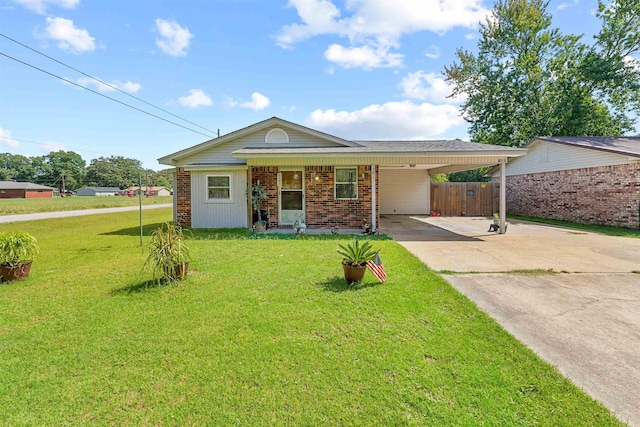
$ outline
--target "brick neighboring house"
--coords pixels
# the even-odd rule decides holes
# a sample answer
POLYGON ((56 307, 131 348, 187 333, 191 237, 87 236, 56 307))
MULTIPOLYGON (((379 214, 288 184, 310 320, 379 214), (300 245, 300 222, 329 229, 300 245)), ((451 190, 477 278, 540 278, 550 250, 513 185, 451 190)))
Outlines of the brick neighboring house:
POLYGON ((142 187, 138 186, 132 186, 124 190, 124 192, 132 194, 136 196, 140 193, 140 187, 142 190, 142 195, 145 196, 149 195, 150 196, 169 196, 173 193, 168 188, 161 186, 147 186, 143 185, 142 187))
POLYGON ((182 225, 197 228, 219 228, 250 227, 253 222, 253 210, 247 197, 253 184, 264 187, 269 197, 260 208, 267 211, 269 227, 289 228, 299 219, 305 220, 307 228, 358 228, 364 219, 375 229, 381 214, 428 214, 430 210, 430 175, 439 173, 470 169, 502 162, 525 154, 527 150, 459 141, 350 141, 274 117, 158 159, 161 164, 174 166, 174 220, 182 225))
MULTIPOLYGON (((540 137, 534 139, 525 146, 529 151, 527 156, 513 160, 506 165, 507 212, 515 214, 536 217, 571 221, 580 223, 606 225, 640 229, 640 137, 540 137)), ((497 170, 491 173, 495 181, 500 174, 497 170)))
POLYGON ((53 194, 54 188, 42 185, 26 182, 4 181, 0 181, 0 199, 17 198, 53 198, 53 194))

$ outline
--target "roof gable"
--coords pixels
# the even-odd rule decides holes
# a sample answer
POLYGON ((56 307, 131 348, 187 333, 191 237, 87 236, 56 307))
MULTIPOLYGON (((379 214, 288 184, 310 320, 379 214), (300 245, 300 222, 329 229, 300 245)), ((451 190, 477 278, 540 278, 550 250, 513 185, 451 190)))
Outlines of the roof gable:
MULTIPOLYGON (((163 157, 157 160, 162 164, 175 165, 181 162, 185 159, 192 160, 196 159, 201 153, 214 150, 222 150, 222 146, 227 145, 244 137, 263 131, 280 128, 286 132, 296 132, 314 139, 325 141, 331 145, 336 146, 348 147, 359 146, 359 144, 303 126, 275 117, 254 124, 214 139, 202 143, 163 157)), ((296 146, 296 141, 290 141, 286 145, 292 147, 296 146)), ((243 147, 235 147, 232 151, 238 148, 245 148, 243 147)))

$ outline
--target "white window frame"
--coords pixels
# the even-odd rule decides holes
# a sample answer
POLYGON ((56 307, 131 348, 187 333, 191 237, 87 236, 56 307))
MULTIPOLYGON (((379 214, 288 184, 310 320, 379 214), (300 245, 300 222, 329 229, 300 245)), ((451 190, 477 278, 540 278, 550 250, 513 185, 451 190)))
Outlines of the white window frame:
POLYGON ((349 166, 347 167, 334 167, 334 200, 358 200, 358 166, 349 166), (338 182, 337 180, 338 170, 355 170, 355 197, 351 198, 337 198, 337 188, 338 184, 351 184, 347 182, 338 182))
POLYGON ((288 133, 284 130, 280 128, 274 128, 270 130, 269 130, 265 136, 265 144, 289 143, 289 137, 288 133), (275 142, 270 140, 270 136, 277 133, 283 135, 284 135, 285 142, 278 142, 280 141, 275 142))
POLYGON ((233 203, 233 175, 229 173, 210 173, 205 176, 205 201, 209 203, 233 203), (229 198, 209 198, 209 177, 229 177, 229 198))

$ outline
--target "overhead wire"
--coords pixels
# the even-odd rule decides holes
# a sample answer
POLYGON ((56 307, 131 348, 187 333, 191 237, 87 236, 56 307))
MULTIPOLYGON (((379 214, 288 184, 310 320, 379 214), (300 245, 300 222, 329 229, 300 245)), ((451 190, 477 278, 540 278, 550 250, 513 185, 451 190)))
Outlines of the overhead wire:
POLYGON ((181 120, 215 135, 217 132, 204 127, 168 111, 145 100, 139 97, 125 91, 112 84, 106 82, 96 77, 90 75, 78 69, 29 46, 0 32, 0 36, 29 50, 34 52, 70 69, 98 82, 112 89, 122 93, 145 104, 155 108, 163 112, 181 120))
POLYGON ((185 126, 134 106, 84 86, 65 78, 28 63, 11 56, 0 51, 0 55, 15 61, 29 67, 56 78, 67 83, 71 84, 103 97, 140 112, 174 125, 209 138, 214 138, 216 137, 185 126))

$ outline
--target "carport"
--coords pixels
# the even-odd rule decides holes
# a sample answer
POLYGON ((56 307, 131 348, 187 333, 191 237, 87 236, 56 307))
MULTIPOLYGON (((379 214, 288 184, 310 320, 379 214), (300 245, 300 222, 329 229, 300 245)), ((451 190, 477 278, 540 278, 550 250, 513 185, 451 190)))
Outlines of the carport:
POLYGON ((523 149, 483 144, 479 144, 458 140, 444 140, 442 141, 417 141, 413 142, 387 141, 357 141, 357 143, 366 146, 376 158, 371 160, 378 165, 378 173, 374 178, 373 186, 378 185, 379 203, 372 204, 374 211, 372 217, 376 219, 379 215, 394 215, 401 214, 428 215, 430 211, 430 183, 432 175, 473 169, 499 164, 501 172, 499 213, 500 217, 500 234, 503 234, 506 217, 506 187, 504 170, 508 160, 525 155, 527 151, 523 149), (380 212, 375 212, 377 204, 380 212))

